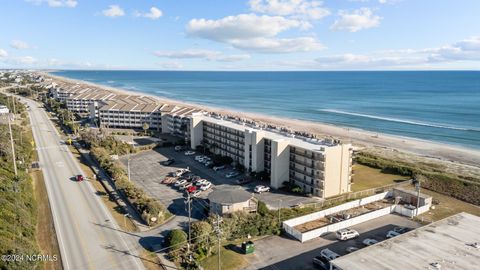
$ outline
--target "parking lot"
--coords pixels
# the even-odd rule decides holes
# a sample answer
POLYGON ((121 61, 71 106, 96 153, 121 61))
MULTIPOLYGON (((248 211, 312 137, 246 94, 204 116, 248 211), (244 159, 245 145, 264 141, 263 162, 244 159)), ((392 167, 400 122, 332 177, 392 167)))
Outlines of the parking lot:
MULTIPOLYGON (((163 147, 130 156, 130 172, 132 181, 136 182, 152 196, 159 199, 173 214, 187 217, 183 195, 183 192, 179 190, 172 185, 161 184, 161 181, 171 172, 181 168, 186 168, 190 169, 192 173, 210 181, 213 189, 217 186, 226 185, 234 185, 239 186, 236 182, 237 178, 226 178, 225 176, 228 172, 235 171, 230 166, 220 171, 216 171, 195 160, 195 156, 202 153, 195 153, 195 155, 185 156, 183 151, 176 152, 173 147, 163 147), (176 161, 167 167, 160 163, 172 158, 176 161)), ((260 194, 255 194, 255 197, 264 202, 272 209, 276 209, 279 207, 288 207, 315 202, 319 202, 320 199, 306 197, 285 193, 286 192, 271 190, 273 191, 260 194)), ((206 212, 207 204, 205 200, 212 189, 201 193, 194 201, 192 205, 192 217, 195 219, 201 219, 209 214, 206 212)), ((253 182, 240 186, 250 192, 254 192, 255 185, 269 185, 266 182, 254 181, 253 182)), ((121 158, 122 163, 126 166, 128 157, 125 156, 121 158)))
POLYGON ((249 266, 245 269, 303 269, 307 270, 312 269, 320 269, 313 265, 312 260, 314 257, 320 255, 321 250, 327 248, 342 256, 347 254, 346 248, 353 247, 362 248, 366 246, 361 243, 367 238, 371 238, 380 242, 386 239, 386 235, 389 231, 398 226, 412 229, 417 228, 421 225, 405 217, 394 214, 384 216, 357 225, 350 228, 360 232, 360 237, 345 241, 337 241, 334 232, 313 240, 302 243, 296 240, 290 238, 278 236, 271 236, 255 242, 256 249, 255 254, 245 256, 249 262, 249 266))

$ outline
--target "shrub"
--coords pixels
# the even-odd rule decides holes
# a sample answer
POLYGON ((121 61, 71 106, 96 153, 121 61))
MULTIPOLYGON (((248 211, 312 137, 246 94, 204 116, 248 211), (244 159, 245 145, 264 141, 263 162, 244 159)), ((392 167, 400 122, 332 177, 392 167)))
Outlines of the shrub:
POLYGON ((169 248, 169 252, 171 256, 176 257, 178 256, 180 250, 186 246, 187 242, 187 237, 186 233, 182 230, 178 229, 174 229, 169 232, 166 238, 166 243, 169 248))

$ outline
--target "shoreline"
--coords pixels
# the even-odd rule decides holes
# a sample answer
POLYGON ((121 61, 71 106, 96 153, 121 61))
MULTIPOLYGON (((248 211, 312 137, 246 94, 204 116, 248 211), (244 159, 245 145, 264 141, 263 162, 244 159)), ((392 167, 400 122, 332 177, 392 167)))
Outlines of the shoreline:
POLYGON ((359 129, 318 122, 289 118, 283 118, 276 116, 271 116, 258 113, 244 112, 229 109, 190 103, 154 95, 153 94, 113 87, 81 80, 64 77, 53 74, 49 72, 40 72, 49 77, 67 82, 83 84, 92 86, 119 94, 128 95, 139 95, 151 97, 162 103, 166 103, 180 106, 196 108, 221 114, 245 118, 260 122, 267 123, 297 131, 305 131, 323 137, 332 137, 340 139, 345 142, 349 142, 358 147, 367 147, 382 148, 386 150, 395 150, 412 154, 428 158, 438 159, 446 161, 457 162, 473 166, 478 167, 480 163, 480 150, 473 150, 466 147, 414 138, 375 132, 359 129))

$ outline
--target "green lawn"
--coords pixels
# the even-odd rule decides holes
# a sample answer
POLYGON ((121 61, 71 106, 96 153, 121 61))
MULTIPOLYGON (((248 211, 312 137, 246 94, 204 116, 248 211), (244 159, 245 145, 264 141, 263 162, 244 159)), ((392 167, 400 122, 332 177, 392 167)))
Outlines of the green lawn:
MULTIPOLYGON (((221 251, 221 269, 228 269, 230 270, 241 269, 247 265, 248 263, 244 257, 249 255, 241 254, 226 248, 222 246, 221 251)), ((218 256, 215 254, 205 259, 200 263, 203 268, 207 270, 214 269, 218 269, 218 256)))
POLYGON ((393 174, 384 173, 379 169, 373 168, 359 164, 353 165, 354 174, 352 177, 352 191, 354 192, 387 185, 395 183, 395 180, 407 180, 411 178, 408 176, 404 176, 393 174))
POLYGON ((428 221, 436 221, 447 217, 461 212, 466 212, 480 217, 480 207, 472 204, 467 203, 451 197, 428 190, 422 188, 421 193, 429 195, 433 197, 434 205, 434 209, 432 209, 428 212, 419 216, 419 218, 428 221))

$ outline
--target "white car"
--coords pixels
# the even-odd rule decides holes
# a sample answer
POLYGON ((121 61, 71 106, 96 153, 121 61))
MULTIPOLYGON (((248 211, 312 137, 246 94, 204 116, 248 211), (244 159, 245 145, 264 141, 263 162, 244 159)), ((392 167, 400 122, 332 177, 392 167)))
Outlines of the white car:
POLYGON ((187 156, 195 155, 195 152, 193 151, 187 151, 184 153, 186 157, 187 156))
POLYGON ((199 161, 205 157, 202 155, 197 155, 196 157, 195 155, 195 160, 199 161))
POLYGON ((344 228, 346 229, 341 229, 337 231, 336 232, 336 238, 343 241, 355 238, 359 236, 359 233, 356 231, 352 229, 344 228))
POLYGON ((199 179, 201 180, 197 180, 195 183, 197 186, 207 184, 205 183, 209 183, 209 181, 205 179, 199 179))
POLYGON ((241 174, 240 173, 235 171, 233 171, 228 173, 224 176, 227 178, 232 178, 237 176, 241 174))
POLYGON ((202 193, 202 192, 203 191, 196 189, 198 190, 196 190, 190 194, 192 195, 190 196, 197 197, 202 193))
POLYGON ((200 190, 204 191, 209 189, 210 187, 211 189, 212 184, 209 182, 207 182, 207 183, 200 186, 200 190))
POLYGON ((223 165, 219 166, 214 166, 213 169, 215 171, 217 171, 225 169, 225 166, 223 165))
POLYGON ((259 185, 255 187, 254 191, 257 193, 268 192, 270 191, 270 187, 261 185, 259 185))
POLYGON ((386 236, 387 239, 395 237, 401 234, 402 233, 397 232, 393 230, 392 230, 388 232, 386 236))
POLYGON ((378 241, 374 239, 368 238, 362 241, 362 243, 366 246, 370 246, 375 244, 379 242, 378 241))
POLYGON ((183 179, 181 180, 179 180, 175 182, 174 186, 178 187, 183 185, 187 183, 187 180, 183 179))

